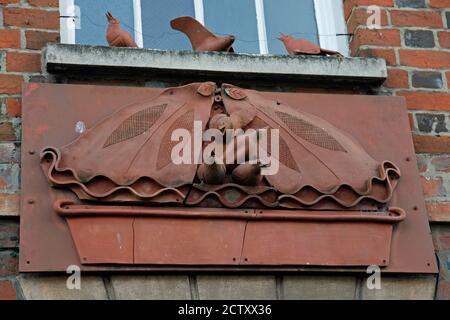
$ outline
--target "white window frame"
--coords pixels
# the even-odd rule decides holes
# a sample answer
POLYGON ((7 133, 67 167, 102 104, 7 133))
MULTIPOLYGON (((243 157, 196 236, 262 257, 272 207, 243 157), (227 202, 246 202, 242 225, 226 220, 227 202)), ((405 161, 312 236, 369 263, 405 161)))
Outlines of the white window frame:
POLYGON ((347 27, 344 16, 343 1, 331 0, 314 0, 315 12, 319 37, 320 45, 323 48, 339 52, 345 56, 349 56, 349 39, 347 35, 347 27))
MULTIPOLYGON (((349 50, 347 32, 347 27, 344 18, 343 5, 343 1, 333 0, 314 0, 315 13, 320 45, 323 48, 340 52, 343 56, 348 56, 349 50)), ((267 35, 264 12, 264 0, 254 0, 255 2, 257 25, 260 54, 269 54, 267 39, 267 35)), ((61 43, 75 44, 76 18, 62 18, 60 23, 61 43)), ((137 45, 142 48, 143 44, 141 5, 141 0, 133 0, 134 24, 134 35, 137 45)), ((74 7, 74 0, 59 0, 60 6, 60 15, 64 17, 69 17, 76 16, 76 11, 74 7)), ((200 23, 204 24, 204 15, 203 0, 193 0, 194 6, 195 17, 200 23)))

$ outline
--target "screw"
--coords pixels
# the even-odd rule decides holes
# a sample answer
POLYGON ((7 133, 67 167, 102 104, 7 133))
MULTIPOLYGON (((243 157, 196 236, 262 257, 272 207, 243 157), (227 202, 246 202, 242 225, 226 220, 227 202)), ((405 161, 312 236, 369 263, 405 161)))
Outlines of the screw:
POLYGON ((35 153, 35 151, 31 150, 29 152, 30 155, 34 155, 35 153))
POLYGON ((418 206, 414 206, 413 209, 413 210, 417 211, 418 210, 418 206))
POLYGON ((406 159, 407 162, 410 162, 411 160, 410 156, 409 158, 408 156, 406 159))
POLYGON ((36 202, 32 199, 29 199, 28 202, 28 204, 33 204, 36 202))

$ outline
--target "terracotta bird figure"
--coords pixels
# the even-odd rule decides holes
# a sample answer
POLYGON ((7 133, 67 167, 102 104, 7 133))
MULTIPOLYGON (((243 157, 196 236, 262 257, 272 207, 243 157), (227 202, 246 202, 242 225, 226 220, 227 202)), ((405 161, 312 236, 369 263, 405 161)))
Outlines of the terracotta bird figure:
POLYGON ((231 46, 235 39, 232 35, 221 37, 215 35, 207 29, 199 22, 193 18, 188 16, 184 16, 173 19, 170 23, 172 28, 176 30, 180 31, 186 34, 190 41, 194 51, 224 51, 235 52, 231 46))
POLYGON ((341 55, 338 52, 326 49, 321 48, 317 45, 305 39, 297 39, 289 35, 286 35, 280 32, 281 36, 278 40, 282 41, 285 47, 290 55, 321 55, 326 56, 341 55))
POLYGON ((261 168, 266 167, 259 161, 255 164, 245 163, 241 164, 234 169, 232 173, 232 178, 235 183, 242 185, 251 186, 255 186, 261 183, 263 177, 261 174, 261 168))
POLYGON ((132 47, 136 48, 138 47, 133 38, 133 37, 120 26, 120 21, 117 19, 108 11, 105 15, 106 15, 108 22, 108 26, 106 35, 106 39, 110 47, 132 47))
POLYGON ((217 185, 222 184, 225 178, 226 174, 226 169, 225 164, 217 162, 214 156, 208 157, 208 163, 203 163, 199 165, 197 172, 197 176, 200 181, 207 184, 217 185))

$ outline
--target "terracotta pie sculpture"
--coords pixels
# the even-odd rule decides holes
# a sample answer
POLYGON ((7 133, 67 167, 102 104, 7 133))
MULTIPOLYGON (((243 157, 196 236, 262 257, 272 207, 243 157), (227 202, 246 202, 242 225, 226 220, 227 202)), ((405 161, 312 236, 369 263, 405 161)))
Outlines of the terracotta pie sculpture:
MULTIPOLYGON (((63 147, 48 147, 41 151, 41 167, 52 186, 71 189, 81 200, 108 202, 143 203, 156 206, 164 204, 191 206, 236 208, 255 207, 314 208, 318 207, 345 208, 355 207, 362 203, 387 204, 392 196, 401 173, 396 165, 388 161, 379 162, 373 159, 353 137, 323 119, 280 102, 266 98, 257 91, 243 89, 227 84, 217 87, 215 83, 207 82, 166 89, 154 99, 130 105, 104 119, 84 132, 78 139, 63 147), (208 165, 194 161, 198 155, 194 152, 190 163, 175 164, 171 152, 179 142, 172 141, 172 134, 177 128, 194 136, 196 129, 204 131, 211 127, 225 135, 226 129, 279 129, 278 172, 271 175, 261 175, 261 169, 268 164, 260 159, 249 159, 247 150, 237 148, 232 152, 244 154, 245 163, 221 161, 213 153, 208 165)), ((209 144, 203 142, 198 143, 193 138, 190 142, 191 151, 200 148, 201 153, 209 144)), ((266 148, 270 158, 271 142, 271 137, 266 148)))

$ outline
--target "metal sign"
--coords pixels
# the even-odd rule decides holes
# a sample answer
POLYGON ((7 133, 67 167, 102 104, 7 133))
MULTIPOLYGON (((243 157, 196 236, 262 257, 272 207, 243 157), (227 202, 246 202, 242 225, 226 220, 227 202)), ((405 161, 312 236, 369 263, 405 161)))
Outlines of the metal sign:
MULTIPOLYGON (((61 271, 71 264, 79 264, 83 270, 152 270, 156 269, 269 270, 330 270, 359 271, 369 265, 380 265, 385 272, 407 272, 436 273, 437 268, 418 177, 406 110, 402 99, 389 97, 260 92, 207 82, 166 89, 131 88, 41 84, 29 84, 24 89, 21 236, 20 271, 61 271), (245 163, 221 161, 205 164, 199 158, 208 146, 205 142, 190 141, 188 151, 200 147, 198 155, 194 152, 189 163, 174 163, 172 151, 175 145, 172 133, 179 128, 195 137, 196 130, 214 129, 225 137, 227 130, 262 130, 267 128, 279 131, 278 140, 257 138, 258 143, 266 141, 267 160, 278 163, 277 172, 261 175, 262 160, 250 157, 247 146, 232 148, 235 156, 244 153, 245 163), (272 151, 276 141, 278 145, 277 154, 272 151)), ((227 141, 218 144, 225 149, 227 141)))

